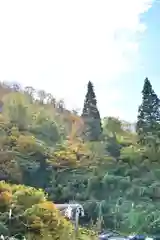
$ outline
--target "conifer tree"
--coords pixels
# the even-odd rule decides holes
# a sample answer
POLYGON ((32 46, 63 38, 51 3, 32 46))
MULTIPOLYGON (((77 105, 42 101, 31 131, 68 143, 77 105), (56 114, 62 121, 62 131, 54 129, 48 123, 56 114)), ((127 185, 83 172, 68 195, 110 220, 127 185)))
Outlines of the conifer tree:
POLYGON ((96 141, 100 139, 101 134, 102 130, 101 125, 101 120, 98 108, 97 107, 97 103, 96 96, 94 90, 93 84, 89 80, 87 88, 87 93, 85 97, 84 105, 82 113, 82 116, 84 120, 85 130, 84 134, 88 141, 96 141))
POLYGON ((156 94, 155 93, 149 80, 146 78, 144 82, 144 86, 142 92, 142 103, 139 108, 138 112, 138 116, 136 128, 138 134, 139 140, 139 142, 144 143, 146 142, 148 136, 156 137, 159 135, 160 119, 160 101, 156 94))

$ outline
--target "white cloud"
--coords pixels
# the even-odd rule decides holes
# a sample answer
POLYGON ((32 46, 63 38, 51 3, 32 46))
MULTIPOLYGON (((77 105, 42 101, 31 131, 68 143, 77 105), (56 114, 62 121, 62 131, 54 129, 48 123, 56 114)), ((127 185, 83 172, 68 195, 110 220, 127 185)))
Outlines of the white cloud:
MULTIPOLYGON (((107 84, 98 93, 98 100, 102 103, 108 89, 107 85, 109 81, 113 81, 120 74, 129 70, 134 67, 138 57, 138 47, 137 34, 142 34, 145 30, 145 25, 140 22, 140 15, 147 11, 152 5, 153 0, 83 0, 79 1, 71 0, 30 0, 26 1, 18 0, 6 0, 0 2, 0 80, 15 80, 26 85, 32 85, 38 88, 44 88, 59 97, 63 97, 69 106, 78 106, 82 105, 84 96, 84 87, 88 80, 94 81, 96 87, 107 84)), ((100 105, 103 112, 105 106, 100 105)))

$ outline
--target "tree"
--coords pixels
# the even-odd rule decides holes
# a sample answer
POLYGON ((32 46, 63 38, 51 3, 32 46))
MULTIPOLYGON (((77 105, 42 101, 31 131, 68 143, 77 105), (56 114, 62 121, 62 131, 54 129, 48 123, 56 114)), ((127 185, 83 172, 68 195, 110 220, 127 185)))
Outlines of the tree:
POLYGON ((64 111, 65 107, 65 105, 63 99, 60 99, 60 100, 56 102, 56 106, 57 110, 61 113, 64 111))
POLYGON ((103 121, 103 128, 104 132, 108 133, 112 133, 112 135, 119 134, 123 132, 122 126, 122 122, 118 119, 114 117, 105 117, 103 121))
POLYGON ((35 90, 34 88, 30 86, 26 86, 24 90, 24 93, 29 97, 31 104, 33 102, 35 90))
POLYGON ((94 90, 93 85, 89 80, 88 84, 88 88, 87 93, 85 97, 84 105, 82 113, 82 116, 84 120, 85 130, 85 135, 89 141, 96 141, 100 139, 101 134, 102 130, 101 123, 100 115, 97 107, 97 103, 96 96, 94 90))
POLYGON ((118 142, 116 136, 117 135, 113 135, 113 136, 108 137, 106 143, 106 149, 109 154, 110 155, 115 158, 118 158, 120 156, 120 152, 121 146, 118 142))
POLYGON ((47 97, 46 95, 47 100, 47 104, 49 104, 53 105, 54 109, 56 105, 56 100, 51 93, 47 93, 47 97))
POLYGON ((4 107, 3 105, 4 114, 10 121, 11 124, 17 126, 19 130, 26 130, 28 127, 31 121, 30 103, 29 103, 27 98, 22 93, 18 92, 12 92, 14 93, 7 94, 5 98, 4 99, 4 107))
POLYGON ((156 94, 155 93, 149 80, 146 78, 144 82, 144 86, 142 92, 142 103, 139 108, 138 113, 138 117, 136 126, 136 130, 139 138, 139 142, 144 143, 145 143, 149 136, 150 137, 157 137, 159 133, 160 121, 160 108, 159 110, 160 105, 160 101, 156 94))
POLYGON ((44 104, 44 100, 46 99, 47 94, 44 90, 40 90, 37 92, 39 100, 41 104, 44 104))
POLYGON ((12 83, 11 86, 11 90, 12 88, 14 92, 19 92, 21 89, 21 87, 19 83, 12 83))

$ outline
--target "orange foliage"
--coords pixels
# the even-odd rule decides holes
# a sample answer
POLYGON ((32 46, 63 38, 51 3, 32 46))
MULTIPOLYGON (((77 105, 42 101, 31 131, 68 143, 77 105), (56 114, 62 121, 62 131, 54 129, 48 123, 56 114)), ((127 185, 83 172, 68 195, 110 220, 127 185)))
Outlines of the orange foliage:
POLYGON ((10 192, 6 191, 2 192, 0 194, 0 206, 2 207, 7 206, 11 203, 12 199, 12 194, 10 192))

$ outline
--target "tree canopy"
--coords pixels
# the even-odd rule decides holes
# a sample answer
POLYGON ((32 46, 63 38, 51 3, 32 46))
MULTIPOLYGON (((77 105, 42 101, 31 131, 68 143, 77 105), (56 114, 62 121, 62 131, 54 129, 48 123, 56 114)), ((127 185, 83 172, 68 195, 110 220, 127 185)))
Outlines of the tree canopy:
POLYGON ((147 77, 144 82, 144 84, 142 92, 142 103, 139 108, 138 112, 137 131, 139 138, 140 141, 143 142, 146 140, 149 135, 158 136, 159 134, 160 114, 160 101, 153 89, 151 84, 147 77))
POLYGON ((96 141, 100 139, 101 134, 102 130, 101 125, 101 120, 98 108, 97 107, 97 102, 95 93, 93 87, 93 85, 90 80, 88 83, 87 89, 87 93, 85 97, 84 105, 82 113, 82 115, 84 122, 85 129, 84 130, 84 134, 86 138, 87 139, 91 141, 96 141))

